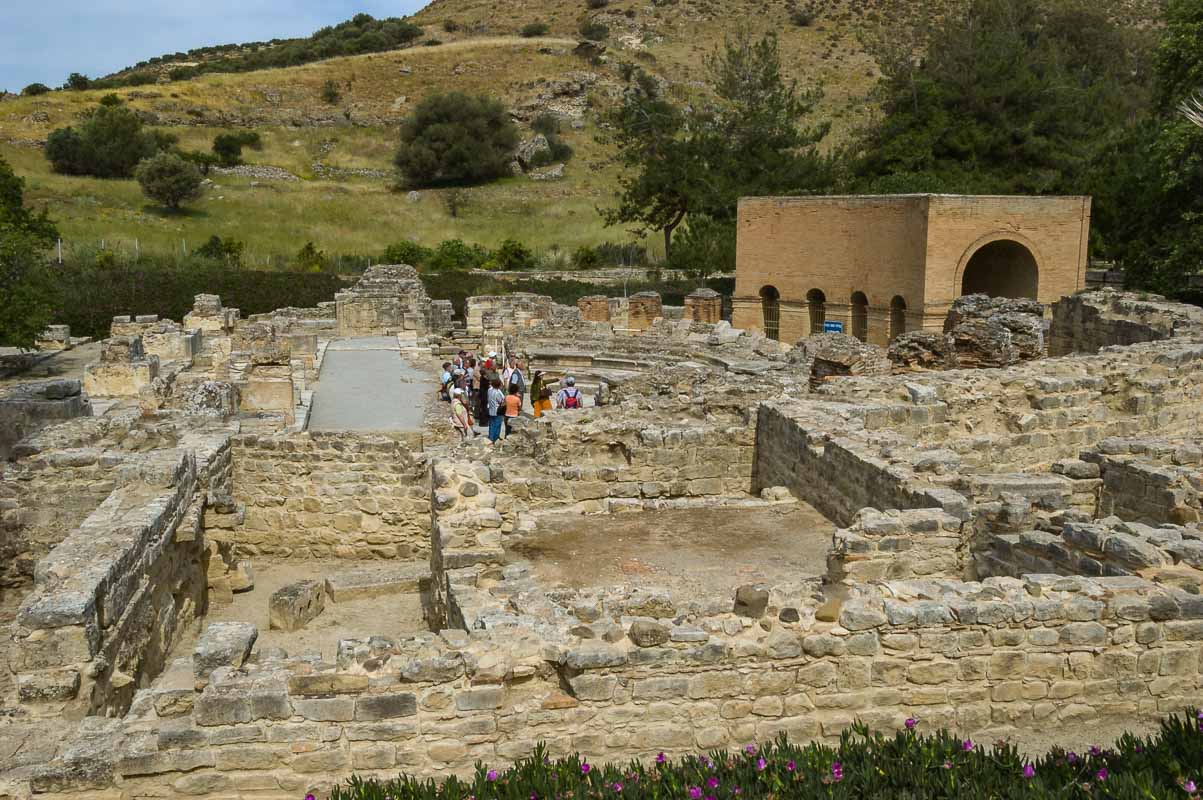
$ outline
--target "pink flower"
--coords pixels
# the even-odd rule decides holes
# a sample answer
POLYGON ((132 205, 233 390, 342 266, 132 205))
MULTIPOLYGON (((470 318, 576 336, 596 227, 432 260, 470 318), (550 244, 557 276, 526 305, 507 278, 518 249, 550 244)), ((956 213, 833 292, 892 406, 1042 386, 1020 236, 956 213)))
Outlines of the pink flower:
POLYGON ((717 788, 719 784, 718 778, 712 776, 707 779, 706 784, 708 788, 713 789, 717 788))
POLYGON ((621 793, 623 789, 623 785, 619 782, 615 782, 612 787, 615 792, 621 793))
POLYGON ((1022 773, 1025 778, 1030 779, 1035 776, 1035 771, 1034 767, 1030 762, 1023 767, 1022 773))
POLYGON ((696 786, 691 786, 688 790, 688 794, 692 800, 698 800, 702 797, 703 793, 701 788, 696 786))
POLYGON ((831 769, 831 777, 834 782, 838 782, 842 780, 843 776, 842 765, 838 762, 833 762, 831 769))
POLYGON ((795 762, 793 760, 789 760, 786 764, 786 770, 791 772, 795 770, 796 766, 795 762))
POLYGON ((974 745, 971 739, 967 739, 962 742, 962 749, 967 752, 973 750, 974 745))
POLYGON ((766 768, 767 764, 764 758, 759 758, 756 763, 757 770, 762 771, 766 768))
POLYGON ((913 730, 917 724, 917 720, 913 718, 907 718, 904 724, 907 730, 913 730))
POLYGON ((491 782, 496 780, 498 776, 496 770, 489 770, 486 776, 487 780, 491 782))
POLYGON ((305 796, 305 800, 316 800, 315 796, 311 793, 305 796))
POLYGON ((582 774, 587 774, 590 772, 591 766, 586 762, 582 763, 580 769, 582 774))
POLYGON ((1101 782, 1106 780, 1108 776, 1108 770, 1105 768, 1100 768, 1096 774, 1096 779, 1101 782))
POLYGON ((953 766, 951 762, 946 760, 943 765, 944 769, 948 770, 952 769, 952 765, 953 766))
POLYGON ((749 755, 754 755, 757 751, 755 744, 748 744, 745 748, 745 752, 749 755))
POLYGON ((1197 789, 1195 782, 1191 780, 1187 780, 1183 785, 1183 789, 1190 794, 1194 794, 1197 789))
POLYGON ((1090 755, 1096 757, 1101 755, 1101 749, 1097 746, 1091 746, 1089 750, 1090 755))
POLYGON ((666 757, 664 752, 659 752, 655 759, 657 764, 664 764, 666 761, 666 757))
POLYGON ((1072 750, 1067 754, 1066 759, 1067 763, 1072 764, 1076 763, 1078 757, 1072 750))

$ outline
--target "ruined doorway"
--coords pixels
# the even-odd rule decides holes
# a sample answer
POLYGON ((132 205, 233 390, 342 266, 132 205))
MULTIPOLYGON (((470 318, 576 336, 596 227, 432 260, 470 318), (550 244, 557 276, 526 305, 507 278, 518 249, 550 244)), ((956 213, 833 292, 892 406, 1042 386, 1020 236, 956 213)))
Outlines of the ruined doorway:
POLYGON ((896 295, 891 299, 889 338, 891 340, 906 332, 906 302, 902 297, 896 295))
POLYGON ((967 263, 962 276, 960 291, 962 295, 979 293, 999 297, 1038 299, 1038 269, 1035 257, 1028 248, 1018 242, 1010 240, 998 240, 984 245, 974 253, 967 263))
POLYGON ((857 291, 851 295, 851 335, 862 342, 867 340, 868 312, 868 303, 867 296, 862 292, 857 291))
POLYGON ((770 339, 778 340, 780 335, 780 293, 774 286, 765 286, 760 290, 763 318, 763 327, 765 335, 770 339))
POLYGON ((825 315, 825 303, 826 299, 824 293, 820 290, 816 288, 809 291, 806 296, 808 306, 810 322, 810 334, 815 334, 822 333, 824 329, 825 315))

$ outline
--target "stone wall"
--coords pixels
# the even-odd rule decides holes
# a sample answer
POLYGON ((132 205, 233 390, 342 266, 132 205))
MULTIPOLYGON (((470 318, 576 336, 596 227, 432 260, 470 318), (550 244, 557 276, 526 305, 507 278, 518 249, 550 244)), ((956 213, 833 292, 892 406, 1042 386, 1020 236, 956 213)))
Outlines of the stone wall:
POLYGON ((344 337, 393 335, 404 332, 411 332, 423 337, 432 331, 431 302, 414 268, 407 265, 377 265, 368 268, 356 285, 336 294, 337 335, 344 337))
POLYGON ((83 386, 84 392, 92 397, 117 397, 136 396, 150 389, 159 374, 160 361, 158 356, 146 354, 141 338, 137 336, 118 336, 104 340, 100 362, 86 365, 83 386))
POLYGON ((1148 522, 1152 524, 1198 522, 1203 508, 1203 448, 1198 440, 1107 439, 1102 442, 1096 451, 1084 455, 1084 459, 1097 465, 1102 484, 1098 510, 1100 516, 1115 515, 1123 519, 1148 522))
POLYGON ((1145 297, 1107 289, 1065 297, 1052 305, 1052 321, 1049 336, 1049 353, 1054 356, 1096 352, 1104 347, 1129 345, 1203 333, 1203 310, 1180 304, 1170 303, 1155 295, 1145 297))
POLYGON ((201 329, 185 330, 180 324, 170 320, 160 320, 157 315, 140 315, 135 317, 125 316, 114 317, 109 333, 113 337, 137 337, 141 339, 145 353, 159 358, 161 362, 174 361, 191 362, 194 356, 201 350, 201 329))
POLYGON ((608 322, 610 318, 609 313, 609 299, 604 295, 590 295, 579 298, 576 305, 580 311, 582 320, 589 322, 608 322))
POLYGON ((46 382, 20 385, 7 389, 0 394, 0 462, 10 457, 14 445, 24 437, 51 423, 82 416, 91 416, 92 410, 89 398, 81 392, 81 383, 77 380, 55 380, 46 382))
POLYGON ((412 558, 427 555, 430 513, 429 467, 421 450, 421 434, 312 433, 238 436, 234 442, 234 498, 245 506, 245 521, 232 531, 213 531, 212 538, 233 544, 236 552, 243 555, 263 554, 300 557, 387 558, 412 558))
POLYGON ((939 510, 930 509, 877 511, 873 509, 862 509, 856 516, 851 527, 836 532, 828 561, 828 580, 833 583, 941 577, 961 577, 968 573, 970 526, 958 518, 939 510))
POLYGON ((229 436, 190 434, 179 449, 159 451, 126 460, 118 470, 117 487, 68 537, 36 564, 33 591, 23 600, 17 617, 9 664, 16 674, 18 698, 30 713, 78 718, 86 714, 112 715, 124 713, 138 687, 152 680, 162 669, 165 658, 191 622, 206 609, 205 549, 199 521, 208 492, 228 484, 229 436))
POLYGON ((467 298, 465 308, 465 320, 468 334, 478 336, 494 336, 523 329, 541 321, 551 320, 554 303, 551 297, 522 292, 507 295, 491 296, 475 296, 467 298))
POLYGON ((718 323, 722 318, 722 296, 716 291, 706 288, 698 288, 685 297, 683 319, 691 321, 712 324, 718 323))

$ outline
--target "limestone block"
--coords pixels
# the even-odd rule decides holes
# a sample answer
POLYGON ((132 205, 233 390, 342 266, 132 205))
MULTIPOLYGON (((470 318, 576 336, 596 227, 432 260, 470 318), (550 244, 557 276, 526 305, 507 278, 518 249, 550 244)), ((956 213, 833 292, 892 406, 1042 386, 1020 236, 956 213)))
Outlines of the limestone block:
POLYGON ((736 589, 733 612, 738 615, 755 619, 763 616, 767 607, 769 599, 769 592, 766 588, 749 585, 743 585, 736 589))
POLYGON ((208 625, 200 637, 193 652, 193 667, 195 676, 201 680, 207 680, 212 672, 219 667, 240 667, 247 659, 258 636, 257 628, 253 624, 241 622, 215 622, 208 625))
POLYGON ((303 628, 307 623, 321 614, 325 606, 325 588, 324 583, 316 580, 305 580, 283 587, 272 594, 269 603, 269 624, 271 629, 277 630, 294 631, 303 628))
POLYGON ((325 588, 331 602, 336 603, 395 594, 414 593, 419 591, 421 579, 429 575, 429 567, 425 564, 407 564, 385 568, 367 568, 338 573, 327 577, 325 581, 325 588))

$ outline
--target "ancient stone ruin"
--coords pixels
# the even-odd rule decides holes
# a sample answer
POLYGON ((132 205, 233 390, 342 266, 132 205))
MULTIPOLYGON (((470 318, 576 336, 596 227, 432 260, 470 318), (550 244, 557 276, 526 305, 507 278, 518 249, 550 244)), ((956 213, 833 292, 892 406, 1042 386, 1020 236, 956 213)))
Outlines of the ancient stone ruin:
POLYGON ((788 345, 708 318, 711 296, 632 326, 660 300, 628 298, 625 325, 598 319, 600 301, 569 309, 535 295, 472 299, 462 326, 412 290, 406 268, 378 268, 355 289, 316 309, 284 309, 249 320, 206 295, 180 325, 150 318, 120 319, 84 386, 49 385, 0 396, 0 419, 23 417, 0 473, 0 797, 301 796, 359 776, 471 774, 475 762, 511 762, 545 741, 550 754, 621 760, 728 747, 776 737, 834 740, 856 720, 890 733, 913 715, 980 740, 1150 722, 1199 701, 1203 590, 1203 311, 1108 290, 1071 295, 1042 312, 965 301, 944 356, 893 364, 883 349, 832 333, 788 345), (430 392, 430 424, 418 432, 306 431, 306 407, 330 341, 347 334, 398 337, 407 360, 427 371, 461 347, 521 353, 553 381, 572 375, 590 396, 587 407, 519 419, 506 440, 447 444, 444 410, 430 392), (1011 337, 1004 365, 969 356, 954 332, 968 326, 981 343, 1011 337))

